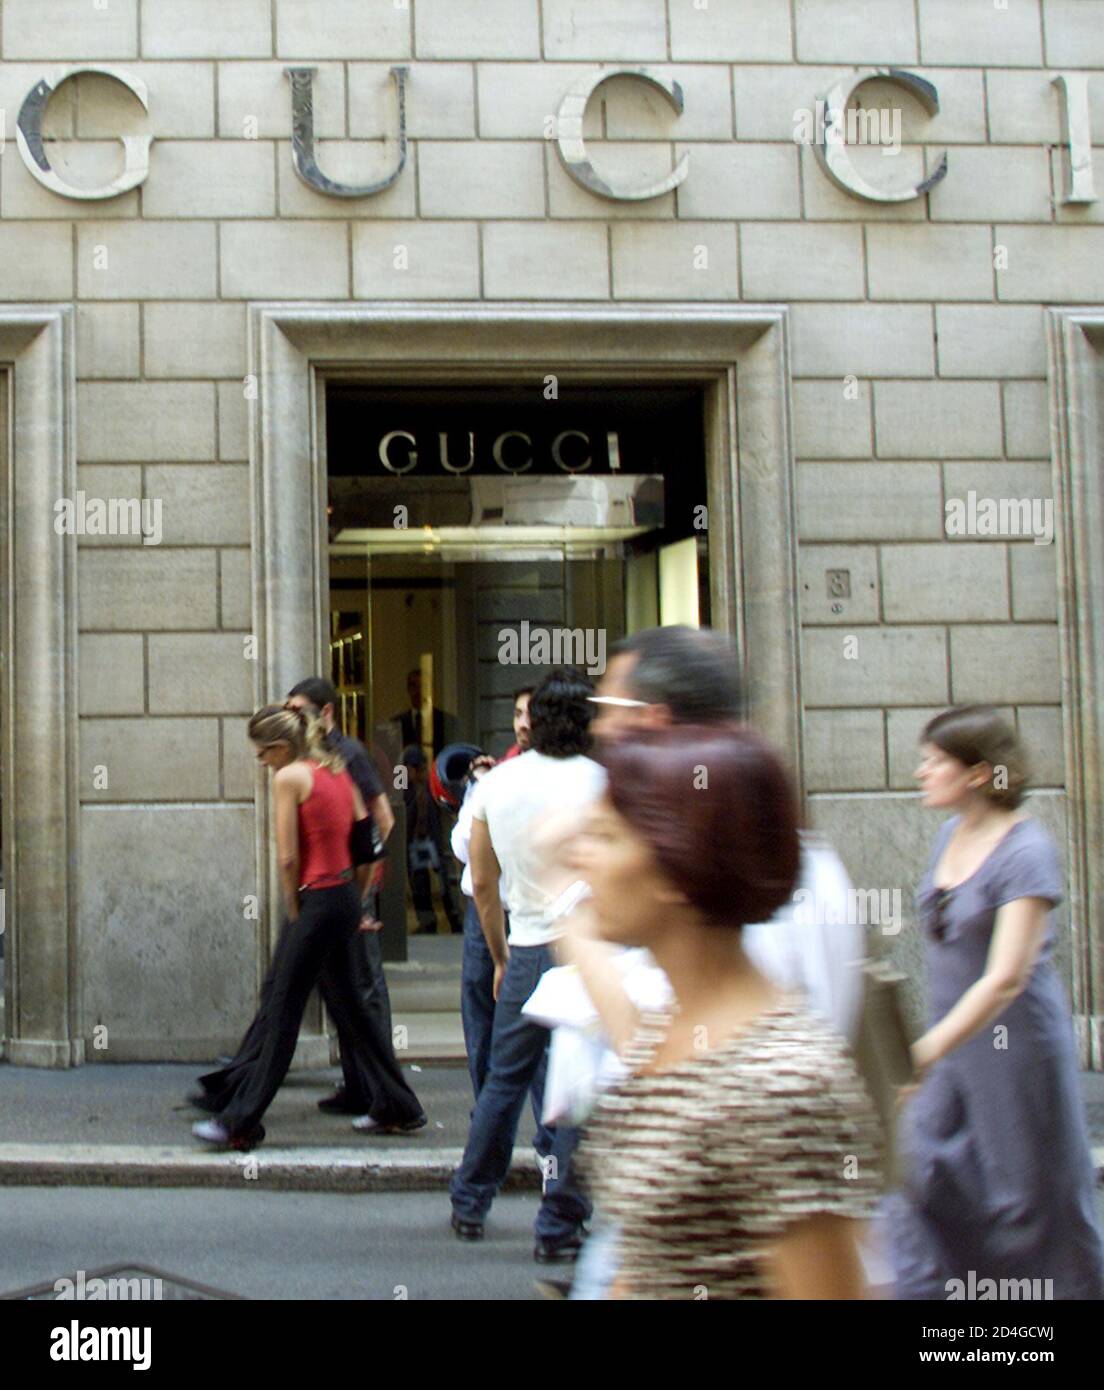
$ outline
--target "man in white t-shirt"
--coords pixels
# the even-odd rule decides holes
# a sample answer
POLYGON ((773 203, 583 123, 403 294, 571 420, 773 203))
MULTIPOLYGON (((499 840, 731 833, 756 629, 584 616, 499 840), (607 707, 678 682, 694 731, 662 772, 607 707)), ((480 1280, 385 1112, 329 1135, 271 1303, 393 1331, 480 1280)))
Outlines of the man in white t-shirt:
MULTIPOLYGON (((591 685, 580 673, 556 669, 538 686, 529 704, 532 749, 492 769, 473 792, 470 860, 474 901, 494 967, 495 1012, 488 1069, 472 1118, 464 1156, 450 1183, 453 1229, 461 1239, 482 1239, 484 1218, 508 1170, 519 1120, 529 1088, 545 1060, 549 1032, 521 1012, 543 973, 556 963, 550 946, 560 931, 550 912, 555 898, 543 887, 542 856, 534 846, 534 824, 550 814, 591 805, 604 787, 604 772, 588 757, 591 685), (509 911, 509 940, 502 900, 509 911)), ((560 1126, 552 1129, 552 1151, 544 1161, 544 1191, 535 1223, 535 1258, 542 1263, 574 1258, 582 1244, 582 1223, 590 1213, 589 1203, 572 1180, 570 1161, 578 1131, 560 1126)))

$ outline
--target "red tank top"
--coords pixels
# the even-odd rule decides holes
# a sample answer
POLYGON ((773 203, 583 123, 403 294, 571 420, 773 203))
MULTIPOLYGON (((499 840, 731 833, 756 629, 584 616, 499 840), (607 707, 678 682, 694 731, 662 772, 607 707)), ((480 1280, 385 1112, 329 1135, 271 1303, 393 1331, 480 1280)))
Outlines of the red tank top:
POLYGON ((298 806, 300 873, 301 888, 334 887, 348 879, 352 867, 349 840, 355 817, 354 785, 347 771, 335 773, 319 764, 308 762, 312 775, 312 790, 307 799, 298 806))

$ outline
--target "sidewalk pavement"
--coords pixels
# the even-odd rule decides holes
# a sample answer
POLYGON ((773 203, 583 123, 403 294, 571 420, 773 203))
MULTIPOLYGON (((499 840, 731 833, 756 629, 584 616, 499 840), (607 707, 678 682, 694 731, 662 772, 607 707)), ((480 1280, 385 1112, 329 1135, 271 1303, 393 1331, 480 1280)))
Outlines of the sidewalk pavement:
MULTIPOLYGON (((93 1064, 63 1071, 0 1065, 0 1185, 196 1186, 229 1187, 250 1179, 267 1188, 325 1191, 442 1190, 461 1157, 473 1098, 467 1069, 453 1065, 406 1065, 403 1070, 429 1116, 426 1128, 406 1136, 363 1136, 352 1130, 350 1117, 319 1113, 315 1103, 341 1083, 338 1068, 291 1072, 265 1117, 266 1141, 251 1153, 213 1153, 190 1136, 190 1124, 207 1116, 184 1102, 203 1066, 188 1064, 93 1064)), ((540 1174, 530 1142, 535 1128, 530 1109, 523 1116, 506 1190, 540 1188, 540 1174)))
MULTIPOLYGON (((0 1185, 50 1185, 186 1187, 232 1187, 246 1180, 271 1189, 328 1191, 443 1190, 463 1151, 472 1096, 467 1069, 453 1065, 405 1065, 404 1071, 430 1117, 426 1129, 403 1136, 362 1136, 352 1130, 350 1118, 319 1113, 315 1102, 335 1089, 341 1077, 337 1069, 291 1072, 265 1118, 267 1141, 251 1154, 208 1153, 189 1133, 190 1124, 205 1116, 184 1102, 202 1067, 176 1064, 91 1064, 67 1071, 0 1066, 0 1185)), ((1097 1176, 1104 1183, 1104 1073, 1081 1073, 1097 1176)), ((507 1189, 538 1189, 541 1177, 530 1142, 535 1128, 528 1106, 521 1121, 507 1189)))

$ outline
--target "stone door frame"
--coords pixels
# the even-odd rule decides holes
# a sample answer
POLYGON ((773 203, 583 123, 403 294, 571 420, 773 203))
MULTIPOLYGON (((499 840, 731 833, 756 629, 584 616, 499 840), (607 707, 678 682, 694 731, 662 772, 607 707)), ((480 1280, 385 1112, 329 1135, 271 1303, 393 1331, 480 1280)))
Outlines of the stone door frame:
POLYGON ((3 481, 0 491, 0 546, 3 592, 3 668, 0 674, 0 735, 3 741, 4 886, 6 895, 4 1055, 12 1064, 57 1067, 81 1064, 85 1055, 79 1020, 74 879, 77 817, 76 756, 77 725, 76 682, 75 537, 54 532, 55 502, 75 495, 75 314, 71 305, 0 306, 0 369, 3 481))
POLYGON ((1098 306, 1050 308, 1046 311, 1058 582, 1062 695, 1067 808, 1068 887, 1071 925, 1073 1006, 1082 1066, 1104 1071, 1104 865, 1100 857, 1104 847, 1104 508, 1104 313, 1098 306))
MULTIPOLYGON (((258 701, 280 695, 308 669, 324 669, 328 613, 325 490, 325 382, 332 377, 462 382, 531 379, 538 390, 545 376, 694 380, 705 387, 712 599, 715 623, 733 632, 745 663, 750 718, 784 750, 801 785, 802 735, 797 567, 788 316, 785 306, 719 304, 608 305, 512 303, 365 303, 254 303, 249 313, 250 455, 253 496, 253 572, 258 701)), ((275 902, 275 874, 268 855, 265 798, 258 797, 258 878, 275 902)))

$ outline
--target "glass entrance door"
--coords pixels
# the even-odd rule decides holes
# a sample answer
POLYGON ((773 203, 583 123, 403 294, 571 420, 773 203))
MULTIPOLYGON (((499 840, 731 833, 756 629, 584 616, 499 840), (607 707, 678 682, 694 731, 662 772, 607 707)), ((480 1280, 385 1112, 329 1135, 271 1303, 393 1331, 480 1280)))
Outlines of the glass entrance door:
MULTIPOLYGON (((525 382, 489 386, 382 386, 332 381, 327 388, 332 670, 343 726, 373 750, 400 822, 414 814, 425 831, 425 800, 410 796, 412 745, 428 765, 443 746, 460 740, 500 757, 513 744, 512 703, 518 688, 535 686, 553 665, 578 665, 598 680, 612 644, 627 633, 665 621, 708 621, 706 541, 695 520, 706 513, 702 397, 695 385, 573 383, 562 377, 552 398, 525 382)), ((397 887, 404 852, 397 840, 392 853, 385 916, 384 957, 403 959, 408 934, 427 929, 428 915, 397 887)), ((455 917, 439 898, 434 909, 438 933, 455 917)), ((434 831, 447 856, 447 822, 434 831)))
POLYGON ((511 741, 510 696, 519 683, 536 681, 552 664, 580 665, 596 679, 604 669, 607 648, 628 631, 656 620, 656 586, 637 584, 633 593, 627 580, 649 567, 644 561, 632 566, 614 545, 608 553, 572 554, 570 545, 537 550, 499 545, 492 552, 467 555, 446 551, 417 554, 376 553, 366 544, 358 555, 341 545, 331 556, 330 672, 338 692, 343 727, 394 761, 402 751, 403 728, 409 735, 418 701, 410 687, 419 686, 418 742, 430 744, 425 726, 431 718, 445 742, 473 742, 498 756, 511 741))

